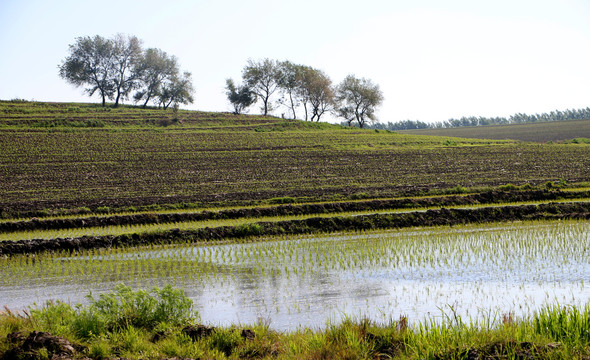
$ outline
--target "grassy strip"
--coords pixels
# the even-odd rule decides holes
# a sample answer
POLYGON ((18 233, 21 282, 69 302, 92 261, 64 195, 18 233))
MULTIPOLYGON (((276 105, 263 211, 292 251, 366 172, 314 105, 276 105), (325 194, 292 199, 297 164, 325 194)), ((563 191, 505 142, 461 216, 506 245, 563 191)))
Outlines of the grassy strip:
POLYGON ((91 237, 89 236, 71 239, 60 238, 48 240, 43 239, 33 240, 7 241, 0 243, 0 255, 8 255, 34 253, 49 251, 75 251, 85 249, 133 246, 153 244, 165 244, 179 242, 187 242, 250 237, 251 236, 331 232, 351 230, 398 228, 420 226, 435 226, 502 221, 555 219, 567 218, 586 219, 590 218, 590 202, 575 202, 573 203, 557 203, 465 209, 442 209, 417 212, 365 215, 342 217, 317 217, 299 220, 248 223, 236 226, 226 226, 188 230, 175 229, 167 231, 91 237))
POLYGON ((412 198, 312 204, 294 204, 266 207, 231 209, 216 211, 211 211, 168 213, 152 213, 72 218, 54 219, 34 219, 23 221, 0 222, 0 232, 9 232, 48 229, 66 229, 129 225, 168 223, 177 223, 182 222, 259 217, 338 213, 362 211, 375 211, 389 209, 404 209, 451 206, 549 200, 577 199, 590 197, 590 191, 569 192, 538 190, 536 191, 518 191, 512 192, 496 191, 460 196, 454 196, 423 198, 412 198))
POLYGON ((12 313, 8 310, 0 314, 0 359, 110 359, 114 358, 137 359, 337 359, 526 359, 587 359, 590 354, 590 306, 580 309, 555 306, 547 307, 527 318, 516 319, 509 313, 502 316, 492 316, 478 323, 467 323, 450 313, 442 322, 432 321, 410 326, 405 317, 385 324, 376 324, 369 320, 345 318, 338 324, 327 324, 326 328, 317 330, 306 329, 285 333, 275 332, 263 323, 223 328, 210 327, 197 323, 198 314, 192 312, 191 303, 181 290, 170 288, 133 291, 125 286, 119 286, 114 292, 102 295, 97 299, 90 297, 90 304, 73 306, 62 302, 50 303, 41 308, 34 308, 22 315, 12 313))

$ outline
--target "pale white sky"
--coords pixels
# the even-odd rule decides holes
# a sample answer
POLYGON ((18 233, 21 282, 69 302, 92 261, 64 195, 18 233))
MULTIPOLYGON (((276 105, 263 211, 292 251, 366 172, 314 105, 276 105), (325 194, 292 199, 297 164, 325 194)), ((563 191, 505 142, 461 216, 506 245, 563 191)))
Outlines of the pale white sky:
MULTIPOLYGON (((406 120, 439 121, 466 116, 507 116, 517 112, 532 113, 590 107, 590 0, 371 0, 357 1, 343 0, 193 0, 144 1, 106 0, 95 2, 75 0, 0 0, 0 99, 23 98, 29 100, 99 102, 99 97, 90 98, 58 77, 57 67, 68 54, 68 45, 74 43, 76 37, 100 35, 108 38, 119 32, 135 35, 144 41, 144 47, 157 47, 179 58, 182 69, 192 72, 196 91, 192 110, 227 111, 231 110, 224 93, 225 78, 231 77, 238 81, 248 59, 264 59, 289 60, 324 70, 336 84, 350 73, 371 79, 381 86, 385 100, 378 114, 381 122, 406 120)), ((257 105, 249 113, 259 113, 257 105)))

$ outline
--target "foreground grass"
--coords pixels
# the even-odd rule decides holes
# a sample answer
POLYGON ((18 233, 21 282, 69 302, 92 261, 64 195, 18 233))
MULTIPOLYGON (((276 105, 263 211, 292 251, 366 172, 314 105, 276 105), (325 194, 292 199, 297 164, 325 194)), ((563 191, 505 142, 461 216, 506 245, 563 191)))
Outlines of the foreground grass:
POLYGON ((234 326, 223 328, 214 328, 198 324, 198 314, 193 311, 191 302, 181 290, 171 288, 133 291, 122 284, 114 292, 102 295, 98 298, 89 297, 89 304, 73 306, 62 302, 50 303, 19 315, 7 310, 0 314, 0 359, 29 359, 74 358, 109 359, 114 358, 137 359, 165 359, 169 358, 200 359, 475 359, 533 358, 580 359, 590 357, 590 306, 580 308, 550 306, 527 318, 516 319, 510 314, 491 316, 479 323, 466 323, 451 314, 439 322, 432 321, 410 326, 405 318, 385 324, 377 324, 365 319, 344 318, 339 324, 329 324, 323 329, 305 329, 284 333, 273 331, 263 322, 249 326, 234 326))

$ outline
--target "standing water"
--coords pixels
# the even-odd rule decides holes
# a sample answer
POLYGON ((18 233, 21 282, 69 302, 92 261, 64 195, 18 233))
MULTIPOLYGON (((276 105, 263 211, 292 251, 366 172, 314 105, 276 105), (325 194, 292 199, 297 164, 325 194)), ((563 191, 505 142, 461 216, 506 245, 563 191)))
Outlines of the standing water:
POLYGON ((0 304, 16 310, 53 299, 75 303, 84 301, 89 291, 94 295, 110 290, 118 283, 145 288, 170 284, 184 289, 193 300, 203 323, 215 325, 250 324, 262 319, 275 329, 290 330, 300 327, 322 328, 328 320, 337 321, 344 316, 365 316, 379 322, 406 316, 412 322, 458 315, 464 318, 499 317, 503 314, 526 315, 546 305, 584 305, 590 298, 590 230, 590 225, 583 221, 536 222, 395 230, 377 232, 285 237, 229 244, 192 244, 134 249, 94 250, 75 256, 52 254, 30 257, 22 256, 0 260, 0 304))

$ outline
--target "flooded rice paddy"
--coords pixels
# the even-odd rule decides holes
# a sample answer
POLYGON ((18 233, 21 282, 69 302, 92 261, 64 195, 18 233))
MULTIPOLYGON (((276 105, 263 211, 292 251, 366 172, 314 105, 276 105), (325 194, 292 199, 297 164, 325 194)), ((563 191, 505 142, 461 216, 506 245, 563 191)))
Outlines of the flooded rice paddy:
POLYGON ((309 236, 291 236, 268 238, 238 243, 193 244, 135 249, 114 249, 89 251, 72 257, 64 254, 53 254, 0 259, 0 304, 16 310, 53 299, 82 303, 89 292, 95 295, 111 289, 118 283, 145 288, 170 284, 184 289, 193 300, 203 323, 216 325, 251 324, 262 318, 274 329, 287 330, 302 327, 322 327, 330 320, 339 321, 344 315, 369 317, 379 322, 406 316, 413 323, 429 319, 437 320, 456 314, 465 319, 495 318, 509 312, 515 315, 526 315, 547 304, 582 305, 590 302, 590 224, 585 221, 524 222, 309 236))

